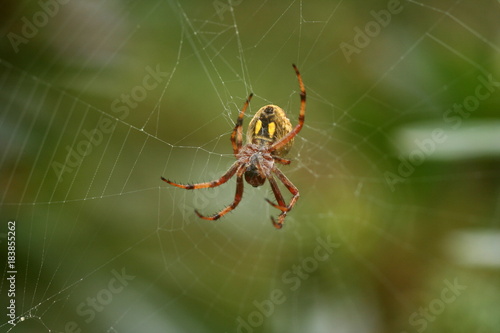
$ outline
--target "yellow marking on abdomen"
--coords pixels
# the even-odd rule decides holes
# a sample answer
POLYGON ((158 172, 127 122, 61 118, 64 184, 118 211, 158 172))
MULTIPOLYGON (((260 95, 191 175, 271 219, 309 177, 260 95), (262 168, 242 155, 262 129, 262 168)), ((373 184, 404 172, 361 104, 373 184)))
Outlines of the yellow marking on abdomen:
POLYGON ((257 120, 255 127, 255 129, 254 134, 258 134, 262 127, 262 122, 261 120, 257 120))
POLYGON ((276 128, 276 126, 275 122, 270 122, 268 125, 268 133, 270 138, 273 138, 276 128))

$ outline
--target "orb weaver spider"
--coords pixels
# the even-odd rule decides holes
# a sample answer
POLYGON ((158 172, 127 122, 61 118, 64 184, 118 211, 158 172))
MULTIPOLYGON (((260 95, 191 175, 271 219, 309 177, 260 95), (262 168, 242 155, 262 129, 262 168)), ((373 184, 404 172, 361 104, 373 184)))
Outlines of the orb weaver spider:
POLYGON ((254 187, 262 186, 268 180, 277 202, 277 204, 266 198, 265 200, 272 206, 281 211, 277 221, 271 217, 274 228, 281 229, 287 214, 294 206, 299 198, 299 189, 277 168, 275 163, 286 165, 291 164, 290 160, 284 158, 292 146, 294 138, 300 131, 304 125, 306 102, 306 91, 298 68, 293 64, 300 88, 300 109, 298 123, 293 129, 290 121, 286 116, 285 111, 276 105, 266 105, 259 109, 251 121, 247 133, 247 143, 242 147, 242 131, 243 117, 253 95, 250 94, 240 112, 230 138, 234 154, 237 159, 224 175, 217 180, 194 184, 181 184, 175 183, 163 177, 161 179, 171 185, 188 190, 217 187, 225 183, 236 174, 236 193, 232 203, 214 215, 205 216, 194 210, 198 217, 207 220, 216 220, 236 208, 242 199, 243 191, 243 176, 247 182, 254 187), (290 192, 292 196, 290 203, 286 204, 274 175, 278 178, 290 192))

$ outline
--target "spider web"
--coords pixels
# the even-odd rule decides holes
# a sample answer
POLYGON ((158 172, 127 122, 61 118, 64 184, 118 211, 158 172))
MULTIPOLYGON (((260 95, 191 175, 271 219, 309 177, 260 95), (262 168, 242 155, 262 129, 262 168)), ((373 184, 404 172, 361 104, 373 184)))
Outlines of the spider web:
MULTIPOLYGON (((2 305, 0 328, 7 332, 445 332, 500 332, 497 310, 498 297, 499 158, 499 1, 426 1, 278 1, 74 1, 47 1, 5 5, 0 56, 1 117, 0 148, 1 211, 2 305), (307 90, 306 120, 290 154, 292 165, 279 167, 300 190, 300 199, 279 231, 272 227, 270 217, 280 214, 263 199, 274 199, 268 184, 254 189, 246 183, 242 203, 232 212, 214 223, 198 219, 193 210, 213 214, 234 200, 235 180, 213 189, 186 191, 163 184, 160 175, 185 184, 218 179, 234 161, 229 138, 239 111, 250 92, 255 93, 244 120, 244 131, 253 114, 266 103, 282 106, 295 126, 300 105, 299 88, 291 63, 299 67, 307 90), (8 251, 15 241, 15 259, 8 251), (10 232, 15 220, 15 240, 10 232), (15 311, 6 308, 15 300, 15 311)), ((291 195, 280 185, 287 202, 291 195)))

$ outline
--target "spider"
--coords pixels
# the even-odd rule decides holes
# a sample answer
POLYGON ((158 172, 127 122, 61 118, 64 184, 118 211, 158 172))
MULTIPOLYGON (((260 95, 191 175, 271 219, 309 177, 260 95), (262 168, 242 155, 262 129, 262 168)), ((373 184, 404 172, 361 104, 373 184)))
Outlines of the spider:
POLYGON ((224 175, 217 180, 194 184, 178 184, 162 177, 161 179, 171 185, 188 190, 217 187, 225 183, 236 174, 236 193, 232 203, 214 215, 205 216, 194 210, 198 217, 207 220, 217 220, 237 207, 242 198, 244 185, 243 178, 254 187, 262 186, 267 178, 276 199, 277 204, 266 198, 265 200, 272 206, 281 211, 277 219, 271 218, 274 228, 281 229, 287 214, 294 206, 299 198, 299 189, 277 168, 276 164, 288 165, 292 162, 284 157, 292 146, 294 138, 300 131, 304 125, 306 101, 306 91, 298 68, 293 64, 300 88, 300 98, 301 102, 298 123, 293 129, 290 121, 286 116, 285 111, 276 105, 266 105, 259 109, 251 121, 247 133, 247 143, 242 147, 242 131, 243 117, 253 95, 249 95, 240 112, 230 138, 234 154, 237 159, 224 175), (291 202, 287 205, 279 188, 275 176, 282 182, 292 195, 291 202))

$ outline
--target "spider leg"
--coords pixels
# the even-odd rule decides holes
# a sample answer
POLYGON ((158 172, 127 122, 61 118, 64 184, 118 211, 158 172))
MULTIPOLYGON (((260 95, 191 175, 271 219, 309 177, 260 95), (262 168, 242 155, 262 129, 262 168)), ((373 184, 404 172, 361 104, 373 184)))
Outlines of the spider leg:
POLYGON ((285 136, 278 141, 273 144, 269 149, 270 152, 277 150, 283 147, 298 134, 303 126, 305 119, 306 98, 306 94, 305 87, 302 80, 301 75, 297 67, 293 63, 292 65, 296 73, 299 84, 300 90, 300 96, 301 102, 299 116, 298 123, 295 128, 291 131, 285 136))
POLYGON ((241 165, 237 160, 229 169, 228 171, 217 180, 212 181, 208 182, 192 184, 179 184, 171 181, 162 177, 161 178, 164 182, 177 187, 185 189, 192 189, 211 188, 219 186, 223 184, 229 180, 236 172, 241 165))
POLYGON ((273 203, 272 201, 266 198, 265 200, 272 206, 282 211, 286 211, 286 204, 276 181, 272 175, 271 173, 267 178, 268 179, 271 186, 271 188, 278 203, 278 204, 273 203))
POLYGON ((277 162, 284 165, 288 165, 292 162, 290 160, 276 156, 273 156, 273 159, 277 162))
POLYGON ((211 216, 205 216, 201 214, 196 210, 195 211, 195 212, 198 216, 199 217, 206 220, 217 220, 221 217, 223 216, 237 207, 240 202, 242 198, 244 186, 243 179, 243 174, 244 168, 241 168, 237 175, 236 183, 236 192, 235 194, 234 201, 229 205, 217 213, 211 216))
POLYGON ((293 196, 289 204, 285 207, 281 207, 277 205, 272 205, 275 207, 283 211, 278 217, 277 221, 272 217, 271 217, 274 227, 278 229, 282 228, 287 212, 291 210, 294 206, 299 198, 299 191, 297 187, 277 168, 273 168, 273 171, 281 182, 283 183, 293 196))
POLYGON ((231 134, 231 141, 234 154, 236 156, 241 148, 243 139, 242 138, 242 131, 243 117, 253 95, 252 92, 247 99, 243 107, 240 112, 238 117, 234 128, 231 134))

